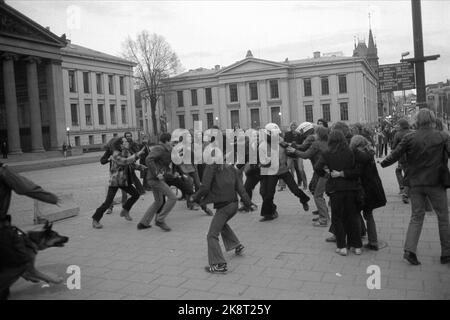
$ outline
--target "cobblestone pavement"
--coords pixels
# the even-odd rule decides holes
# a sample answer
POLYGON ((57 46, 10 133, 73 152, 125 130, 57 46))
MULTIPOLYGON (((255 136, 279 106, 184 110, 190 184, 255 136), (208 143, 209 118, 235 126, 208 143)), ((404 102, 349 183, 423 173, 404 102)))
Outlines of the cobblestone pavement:
MULTIPOLYGON (((36 264, 42 271, 68 278, 67 267, 75 264, 81 268, 81 289, 69 290, 65 284, 48 286, 19 280, 11 288, 11 299, 260 299, 450 299, 450 265, 440 265, 440 248, 437 221, 434 213, 427 213, 417 255, 423 264, 414 267, 402 260, 403 243, 410 216, 410 207, 401 202, 394 172, 394 166, 384 169, 379 168, 388 199, 388 206, 374 211, 379 238, 388 243, 387 247, 377 252, 365 250, 360 257, 353 254, 343 257, 335 253, 335 245, 323 240, 330 235, 326 228, 313 227, 311 211, 315 209, 312 200, 310 212, 304 212, 295 197, 287 191, 277 192, 275 200, 279 208, 279 219, 265 223, 259 222, 259 213, 239 213, 231 220, 230 224, 246 248, 244 256, 238 257, 231 252, 225 254, 229 264, 229 273, 225 275, 210 275, 202 268, 207 264, 206 235, 211 218, 200 211, 188 211, 184 202, 179 202, 166 220, 172 231, 167 233, 154 226, 148 230, 138 231, 135 226, 153 199, 151 192, 145 194, 130 212, 135 221, 129 222, 119 216, 119 207, 103 218, 104 229, 96 230, 91 227, 91 215, 105 198, 108 167, 96 163, 22 173, 47 189, 55 192, 72 193, 81 210, 80 216, 54 223, 54 229, 71 238, 65 248, 51 248, 38 254, 36 264), (366 269, 371 265, 378 265, 381 271, 381 289, 368 290, 366 283, 369 276, 366 269)), ((32 214, 33 201, 14 195, 11 211, 15 222, 27 230, 36 226, 25 225, 26 217, 32 214)), ((308 160, 306 164, 307 174, 311 178, 311 167, 308 160)), ((255 192, 257 204, 261 202, 260 196, 255 192)))

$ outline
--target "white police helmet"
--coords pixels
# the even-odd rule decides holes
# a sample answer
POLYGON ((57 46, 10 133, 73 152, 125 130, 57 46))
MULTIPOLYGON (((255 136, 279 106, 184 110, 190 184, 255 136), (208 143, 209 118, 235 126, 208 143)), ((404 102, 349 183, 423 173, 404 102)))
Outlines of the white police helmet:
POLYGON ((304 122, 300 124, 295 131, 299 133, 304 133, 308 131, 309 130, 314 128, 313 124, 309 122, 304 122))
POLYGON ((281 131, 278 125, 274 123, 268 123, 267 125, 266 123, 265 129, 267 132, 272 133, 276 133, 280 134, 281 132, 281 131))

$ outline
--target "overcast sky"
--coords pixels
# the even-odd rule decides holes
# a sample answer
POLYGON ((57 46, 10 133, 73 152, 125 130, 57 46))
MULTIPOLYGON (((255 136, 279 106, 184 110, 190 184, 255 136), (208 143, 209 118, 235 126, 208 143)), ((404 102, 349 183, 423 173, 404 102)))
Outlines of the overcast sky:
MULTIPOLYGON (((120 55, 122 42, 129 35, 133 37, 144 29, 164 36, 173 49, 178 55, 185 70, 201 67, 212 68, 217 64, 226 66, 244 58, 247 50, 251 50, 256 58, 278 61, 291 60, 312 57, 313 51, 330 52, 340 51, 351 57, 355 39, 368 39, 369 21, 368 14, 371 13, 371 27, 377 43, 380 65, 399 62, 401 53, 407 51, 414 55, 412 31, 411 2, 407 0, 383 1, 325 1, 117 1, 32 1, 6 0, 8 4, 58 35, 65 33, 74 43, 110 54, 120 55)), ((450 0, 422 0, 422 18, 425 55, 440 54, 438 61, 427 62, 425 67, 427 84, 442 81, 450 77, 450 0)))

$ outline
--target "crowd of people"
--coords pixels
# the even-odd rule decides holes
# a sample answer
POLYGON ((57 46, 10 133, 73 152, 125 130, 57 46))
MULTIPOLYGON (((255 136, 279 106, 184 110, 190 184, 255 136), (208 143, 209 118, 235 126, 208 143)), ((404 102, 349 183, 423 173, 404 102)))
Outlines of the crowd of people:
MULTIPOLYGON (((183 136, 174 140, 170 133, 163 133, 158 144, 150 144, 146 138, 140 146, 134 142, 130 133, 109 143, 101 163, 110 163, 110 181, 106 199, 93 216, 93 228, 102 228, 100 221, 104 212, 109 211, 118 188, 124 192, 121 216, 131 221, 130 210, 139 197, 147 190, 153 191, 154 201, 148 208, 137 226, 137 230, 150 229, 153 218, 155 225, 166 231, 172 230, 164 221, 178 200, 173 187, 180 191, 190 210, 202 209, 213 217, 207 237, 209 264, 205 270, 215 273, 226 272, 227 268, 219 243, 221 234, 226 251, 234 250, 240 255, 244 248, 227 222, 238 212, 256 211, 257 207, 252 201, 255 187, 260 184, 259 192, 262 199, 260 211, 261 222, 268 222, 278 218, 279 214, 274 199, 278 183, 280 192, 287 186, 291 193, 298 198, 302 209, 308 212, 310 198, 307 193, 312 195, 316 208, 313 212, 313 226, 328 227, 332 236, 325 240, 336 243, 336 253, 346 256, 349 250, 358 255, 362 254, 363 248, 362 238, 367 235, 368 242, 363 246, 369 250, 379 250, 374 210, 386 205, 386 197, 376 164, 384 153, 386 157, 380 163, 383 168, 397 162, 396 175, 403 201, 407 204, 411 198, 412 215, 406 239, 404 258, 412 264, 420 264, 415 254, 425 211, 434 209, 438 216, 442 250, 441 263, 450 263, 450 239, 446 188, 449 186, 441 179, 448 172, 447 161, 450 150, 449 135, 440 129, 433 112, 428 109, 421 109, 413 126, 405 119, 400 119, 394 126, 388 125, 373 127, 359 124, 349 125, 339 121, 329 128, 327 122, 321 118, 316 124, 304 122, 299 125, 292 121, 289 131, 283 133, 275 123, 265 125, 265 138, 251 139, 247 136, 243 142, 234 141, 228 148, 237 149, 238 143, 244 143, 246 152, 244 163, 226 163, 227 148, 225 143, 219 156, 216 151, 215 159, 224 159, 210 164, 174 163, 171 156, 173 147, 182 142, 183 136), (311 160, 313 175, 309 181, 304 169, 303 160, 311 160), (269 162, 259 158, 261 148, 269 152, 269 162), (259 156, 256 162, 248 161, 252 150, 259 156), (135 174, 135 170, 141 170, 142 184, 135 174), (213 203, 216 213, 207 208, 207 203, 213 203), (271 159, 278 161, 277 166, 272 167, 271 159), (274 148, 272 141, 278 141, 278 148, 274 148), (276 149, 278 153, 276 157, 272 154, 276 149)), ((185 151, 193 154, 193 138, 188 143, 191 147, 185 151)))

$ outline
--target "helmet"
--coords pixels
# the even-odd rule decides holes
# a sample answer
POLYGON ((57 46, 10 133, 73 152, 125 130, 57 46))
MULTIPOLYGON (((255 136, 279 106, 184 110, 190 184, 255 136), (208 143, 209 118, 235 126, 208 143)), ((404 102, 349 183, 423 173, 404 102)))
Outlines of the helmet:
POLYGON ((304 133, 308 131, 309 130, 314 128, 313 124, 309 122, 303 122, 297 127, 296 132, 300 133, 304 133))
POLYGON ((267 131, 280 134, 281 132, 281 131, 278 125, 274 123, 268 123, 267 125, 266 123, 265 130, 267 131))

